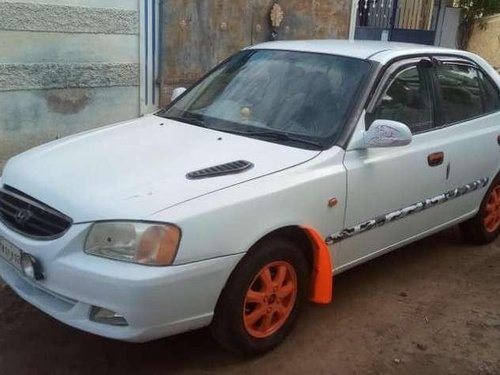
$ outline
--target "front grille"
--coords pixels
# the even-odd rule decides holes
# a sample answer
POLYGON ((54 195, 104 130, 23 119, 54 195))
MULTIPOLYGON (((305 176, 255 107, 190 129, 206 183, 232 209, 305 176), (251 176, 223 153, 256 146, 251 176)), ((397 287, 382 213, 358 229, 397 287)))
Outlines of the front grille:
POLYGON ((63 235, 72 226, 72 219, 57 211, 13 188, 5 186, 0 189, 0 221, 10 228, 28 237, 44 240, 49 240, 57 238, 63 235))

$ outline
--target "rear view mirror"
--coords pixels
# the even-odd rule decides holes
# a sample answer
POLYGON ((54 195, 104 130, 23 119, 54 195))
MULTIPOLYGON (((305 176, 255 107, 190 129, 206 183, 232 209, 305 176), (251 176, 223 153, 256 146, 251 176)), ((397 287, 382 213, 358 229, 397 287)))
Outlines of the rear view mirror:
POLYGON ((178 87, 173 90, 171 97, 171 101, 173 101, 183 94, 187 89, 183 87, 178 87))
POLYGON ((412 134, 408 126, 400 122, 380 119, 381 120, 375 120, 370 127, 364 134, 364 143, 367 148, 375 148, 394 147, 405 146, 411 143, 412 139, 412 134))

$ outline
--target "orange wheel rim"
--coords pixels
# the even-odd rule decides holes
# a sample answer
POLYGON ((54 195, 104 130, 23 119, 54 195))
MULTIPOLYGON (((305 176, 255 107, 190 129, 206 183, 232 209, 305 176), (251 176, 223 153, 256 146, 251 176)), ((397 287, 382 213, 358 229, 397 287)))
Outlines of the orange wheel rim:
POLYGON ((294 268, 288 263, 284 261, 278 261, 269 264, 262 268, 252 282, 246 294, 243 309, 243 318, 244 326, 248 334, 256 338, 265 338, 270 336, 280 329, 284 325, 293 309, 297 295, 297 276, 294 268))
POLYGON ((500 224, 500 186, 496 186, 491 192, 488 198, 485 210, 484 224, 486 231, 490 233, 495 232, 499 228, 500 224))

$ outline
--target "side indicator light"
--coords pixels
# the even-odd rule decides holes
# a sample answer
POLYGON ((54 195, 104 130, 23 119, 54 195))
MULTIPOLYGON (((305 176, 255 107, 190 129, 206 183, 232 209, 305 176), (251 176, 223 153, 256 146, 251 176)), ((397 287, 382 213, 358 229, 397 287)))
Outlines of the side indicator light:
POLYGON ((332 208, 338 205, 338 200, 337 198, 333 198, 328 201, 328 205, 331 209, 332 208))

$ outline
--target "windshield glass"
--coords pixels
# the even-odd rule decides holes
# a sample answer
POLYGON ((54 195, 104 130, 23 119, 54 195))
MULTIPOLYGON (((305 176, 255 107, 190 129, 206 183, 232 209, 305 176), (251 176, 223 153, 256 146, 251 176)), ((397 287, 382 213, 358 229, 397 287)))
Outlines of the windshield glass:
POLYGON ((235 133, 308 148, 322 148, 333 143, 341 130, 357 93, 371 66, 367 61, 340 56, 310 53, 269 50, 246 50, 234 56, 218 67, 178 100, 162 111, 158 115, 200 126, 235 133))

